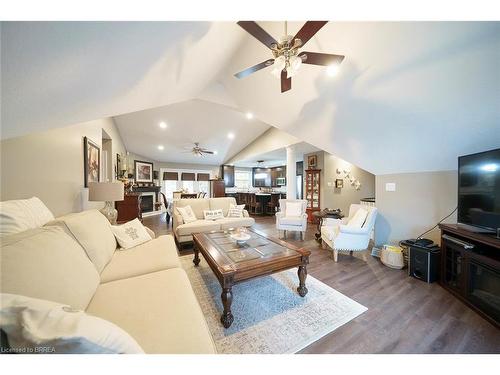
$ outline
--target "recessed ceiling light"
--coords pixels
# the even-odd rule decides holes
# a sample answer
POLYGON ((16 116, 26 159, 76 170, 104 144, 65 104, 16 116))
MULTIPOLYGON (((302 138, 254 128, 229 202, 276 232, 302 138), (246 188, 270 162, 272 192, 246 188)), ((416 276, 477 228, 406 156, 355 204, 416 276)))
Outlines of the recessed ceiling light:
POLYGON ((328 65, 327 71, 326 69, 328 75, 334 77, 332 76, 336 76, 339 72, 340 66, 337 64, 333 64, 329 66, 328 65))
POLYGON ((228 133, 227 137, 230 139, 234 139, 235 136, 234 133, 228 133))
POLYGON ((167 128, 167 124, 166 123, 162 121, 162 122, 159 123, 160 128, 165 129, 167 128))
POLYGON ((217 155, 218 153, 218 151, 216 150, 212 152, 214 153, 212 154, 217 155))
POLYGON ((254 115, 253 117, 253 113, 249 112, 246 113, 246 118, 249 119, 253 119, 254 115))
POLYGON ((162 145, 158 145, 157 149, 158 147, 158 151, 159 149, 160 151, 164 150, 164 146, 162 145))

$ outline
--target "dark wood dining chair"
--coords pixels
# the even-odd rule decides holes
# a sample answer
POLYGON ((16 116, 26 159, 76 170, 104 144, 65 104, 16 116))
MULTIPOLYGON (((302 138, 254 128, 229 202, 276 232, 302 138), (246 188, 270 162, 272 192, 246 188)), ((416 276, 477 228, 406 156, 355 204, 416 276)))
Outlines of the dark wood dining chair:
POLYGON ((167 227, 168 227, 170 220, 170 214, 168 210, 168 202, 164 193, 162 192, 160 192, 160 193, 162 197, 163 203, 165 207, 166 211, 166 217, 165 215, 166 221, 167 227))

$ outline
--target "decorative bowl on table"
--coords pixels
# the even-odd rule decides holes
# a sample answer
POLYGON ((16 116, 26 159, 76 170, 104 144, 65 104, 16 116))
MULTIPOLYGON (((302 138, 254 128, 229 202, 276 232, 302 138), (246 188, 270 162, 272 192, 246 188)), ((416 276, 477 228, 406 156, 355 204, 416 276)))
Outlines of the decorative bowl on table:
POLYGON ((238 245, 242 245, 246 243, 246 241, 250 239, 251 237, 248 233, 244 232, 235 232, 230 235, 231 238, 236 241, 238 245))

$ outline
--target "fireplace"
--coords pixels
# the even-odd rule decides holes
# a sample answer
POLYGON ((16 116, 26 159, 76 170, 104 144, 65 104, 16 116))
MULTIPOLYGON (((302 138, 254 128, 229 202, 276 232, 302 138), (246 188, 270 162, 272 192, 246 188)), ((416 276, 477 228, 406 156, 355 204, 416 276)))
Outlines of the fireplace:
POLYGON ((144 213, 152 212, 154 209, 154 194, 150 194, 144 193, 141 196, 141 212, 144 213))

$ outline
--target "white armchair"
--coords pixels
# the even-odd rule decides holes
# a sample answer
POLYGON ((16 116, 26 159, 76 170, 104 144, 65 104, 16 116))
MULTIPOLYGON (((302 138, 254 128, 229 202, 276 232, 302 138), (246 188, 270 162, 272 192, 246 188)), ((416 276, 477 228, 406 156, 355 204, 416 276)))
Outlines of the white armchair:
POLYGON ((350 204, 349 217, 341 219, 325 219, 321 231, 322 243, 323 247, 327 246, 333 250, 334 261, 337 262, 339 252, 350 252, 350 254, 355 251, 364 251, 363 258, 366 262, 366 253, 374 226, 377 214, 377 208, 364 205, 354 204, 350 204), (353 224, 347 225, 355 216, 357 211, 361 208, 366 210, 367 214, 363 224, 358 226, 353 224))
POLYGON ((306 212, 307 200, 280 199, 279 201, 280 211, 276 213, 276 226, 279 231, 284 230, 284 236, 286 239, 286 231, 300 231, 301 241, 305 237, 303 235, 307 228, 307 216, 306 212))

